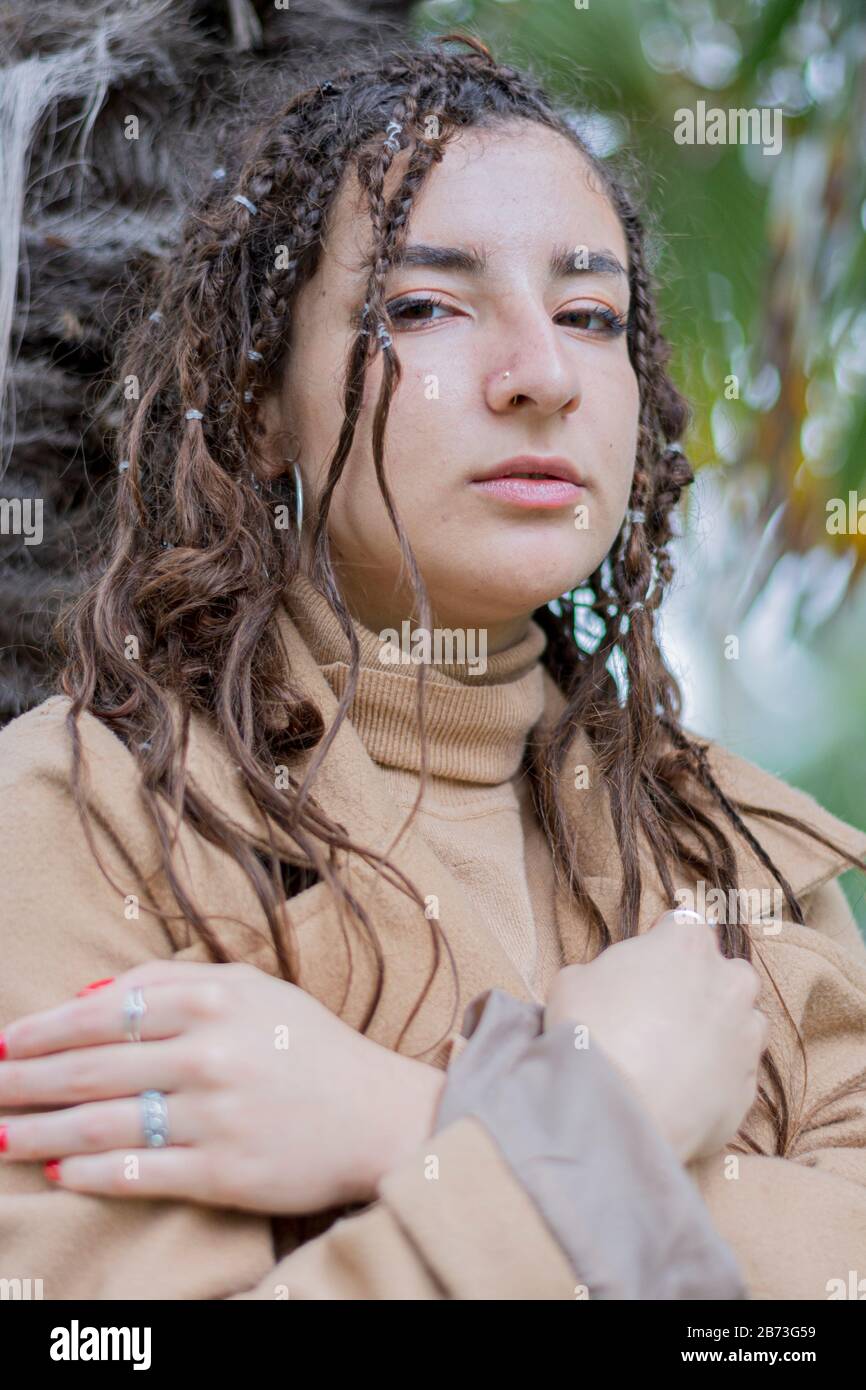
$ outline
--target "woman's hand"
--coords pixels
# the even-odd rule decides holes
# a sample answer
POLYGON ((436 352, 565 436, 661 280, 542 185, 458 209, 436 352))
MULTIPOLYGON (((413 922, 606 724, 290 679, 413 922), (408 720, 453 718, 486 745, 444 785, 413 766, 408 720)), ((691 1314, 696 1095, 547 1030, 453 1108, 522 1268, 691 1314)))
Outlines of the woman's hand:
POLYGON ((588 1026, 589 1046, 597 1044, 622 1072, 683 1162, 717 1152, 734 1134, 756 1099, 758 1066, 768 1033, 767 1019, 754 1005, 760 989, 760 975, 748 961, 724 958, 711 925, 674 911, 664 914, 647 934, 611 945, 588 965, 568 965, 555 976, 545 1007, 545 1030, 566 1019, 588 1026))
POLYGON ((206 1204, 281 1214, 309 1212, 374 1198, 378 1178, 416 1148, 431 1131, 444 1077, 438 1069, 403 1057, 360 1035, 302 989, 245 964, 202 964, 170 961, 150 963, 59 1007, 22 1017, 5 1029, 5 1060, 0 1061, 0 1110, 60 1106, 69 1108, 4 1118, 5 1162, 62 1159, 51 1174, 60 1186, 82 1192, 125 1197, 186 1199, 206 1204), (168 1146, 145 1147, 140 1092, 158 1090, 167 1095, 168 1146), (141 1043, 125 1039, 123 1001, 134 986, 143 988, 146 1011, 141 1021, 141 1043))

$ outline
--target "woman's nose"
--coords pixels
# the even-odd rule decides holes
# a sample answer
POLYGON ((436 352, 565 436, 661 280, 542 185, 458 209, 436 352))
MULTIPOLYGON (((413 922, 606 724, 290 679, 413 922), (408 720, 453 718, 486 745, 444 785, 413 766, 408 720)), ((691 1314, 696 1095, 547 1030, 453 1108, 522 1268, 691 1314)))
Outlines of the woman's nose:
POLYGON ((547 328, 537 325, 531 328, 516 326, 517 338, 510 353, 503 353, 500 339, 498 357, 500 365, 493 369, 487 379, 486 388, 488 404, 496 412, 533 411, 546 415, 562 412, 570 413, 578 407, 581 396, 576 355, 566 356, 564 344, 556 339, 557 328, 548 321, 547 328))

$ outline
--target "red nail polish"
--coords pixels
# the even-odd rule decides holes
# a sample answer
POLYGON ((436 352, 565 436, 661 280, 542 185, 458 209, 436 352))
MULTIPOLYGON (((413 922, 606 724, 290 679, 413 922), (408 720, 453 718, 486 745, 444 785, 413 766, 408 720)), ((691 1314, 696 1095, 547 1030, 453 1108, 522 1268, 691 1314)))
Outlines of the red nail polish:
POLYGON ((8 1148, 8 1127, 5 1125, 0 1125, 0 1152, 6 1152, 8 1148))
POLYGON ((81 997, 102 987, 114 982, 114 977, 109 977, 92 983, 77 993, 76 997, 81 997))
POLYGON ((7 1054, 7 1048, 4 1034, 0 1032, 0 1060, 5 1059, 7 1054))
POLYGON ((52 1181, 59 1181, 60 1177, 60 1161, 55 1159, 47 1161, 44 1165, 44 1173, 47 1178, 52 1181))

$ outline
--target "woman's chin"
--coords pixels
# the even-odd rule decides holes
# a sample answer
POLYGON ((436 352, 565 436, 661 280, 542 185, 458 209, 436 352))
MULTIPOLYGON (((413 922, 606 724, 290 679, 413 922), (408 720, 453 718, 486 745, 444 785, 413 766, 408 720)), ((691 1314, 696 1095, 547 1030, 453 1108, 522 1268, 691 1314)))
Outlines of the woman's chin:
MULTIPOLYGON (((583 583, 587 576, 593 573, 600 561, 596 554, 580 553, 588 548, 576 545, 572 535, 567 546, 557 546, 554 538, 545 546, 512 545, 497 546, 495 552, 478 547, 467 548, 465 559, 469 562, 464 571, 462 588, 473 597, 472 607, 484 606, 493 621, 526 612, 543 605, 583 583)), ((450 575, 449 587, 453 593, 459 585, 459 566, 450 575)))
POLYGON ((449 627, 470 626, 478 629, 500 627, 515 622, 579 585, 585 572, 576 572, 573 561, 569 567, 538 566, 534 569, 517 559, 510 567, 499 570, 491 566, 480 571, 474 564, 470 572, 451 571, 437 604, 435 592, 431 595, 440 614, 447 614, 449 627))

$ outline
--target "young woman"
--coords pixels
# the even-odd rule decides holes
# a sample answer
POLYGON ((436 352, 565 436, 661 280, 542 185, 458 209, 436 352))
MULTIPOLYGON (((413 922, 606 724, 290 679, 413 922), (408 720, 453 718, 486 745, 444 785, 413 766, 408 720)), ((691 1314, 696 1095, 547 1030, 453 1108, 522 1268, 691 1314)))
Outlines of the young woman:
POLYGON ((0 733, 0 769, 12 811, 2 841, 0 1266, 5 1277, 42 1277, 46 1297, 311 1298, 829 1297, 866 1250, 866 953, 835 877, 866 851, 866 838, 797 791, 681 728, 678 691, 655 642, 654 616, 670 578, 671 514, 692 474, 679 444, 688 412, 666 372, 639 215, 628 194, 536 84, 467 38, 461 48, 404 45, 302 92, 254 133, 189 218, 179 247, 125 342, 118 375, 139 385, 120 430, 118 482, 100 571, 65 626, 68 656, 59 693, 0 733), (716 925, 675 907, 713 902, 716 925))

